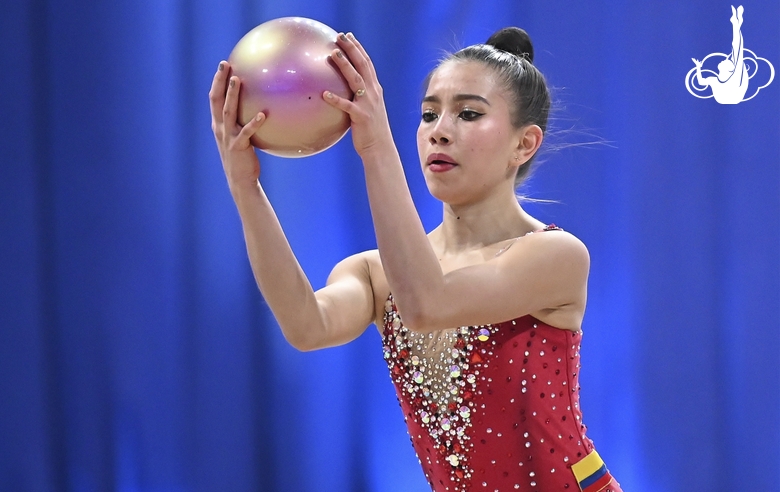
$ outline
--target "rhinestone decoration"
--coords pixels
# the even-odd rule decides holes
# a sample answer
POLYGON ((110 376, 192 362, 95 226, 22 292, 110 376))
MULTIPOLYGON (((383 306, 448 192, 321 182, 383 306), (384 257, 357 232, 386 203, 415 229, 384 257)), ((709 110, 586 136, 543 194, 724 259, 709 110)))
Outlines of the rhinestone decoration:
POLYGON ((487 343, 496 329, 489 325, 478 327, 463 327, 446 331, 438 335, 417 333, 403 326, 390 295, 385 307, 384 353, 393 381, 409 395, 413 405, 416 418, 428 432, 433 441, 440 460, 451 464, 450 479, 456 486, 455 491, 465 490, 474 472, 469 466, 467 450, 471 448, 469 430, 473 424, 471 418, 475 410, 473 401, 477 388, 479 371, 487 365, 482 354, 487 354, 489 347, 487 343))

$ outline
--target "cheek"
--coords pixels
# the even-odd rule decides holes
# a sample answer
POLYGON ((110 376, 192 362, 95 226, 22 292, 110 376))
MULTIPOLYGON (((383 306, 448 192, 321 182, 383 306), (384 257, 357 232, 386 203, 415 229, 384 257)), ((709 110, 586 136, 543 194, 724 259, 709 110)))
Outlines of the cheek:
POLYGON ((424 130, 420 124, 417 129, 416 138, 418 154, 422 162, 423 157, 422 153, 423 149, 423 146, 427 140, 424 130))
POLYGON ((425 122, 421 120, 417 127, 416 134, 417 139, 418 143, 425 141, 428 137, 429 129, 430 124, 426 124, 425 122))
POLYGON ((503 129, 494 128, 490 131, 486 132, 486 137, 479 143, 485 150, 494 154, 504 154, 511 146, 508 133, 503 129))
POLYGON ((495 154, 501 150, 501 136, 495 131, 486 131, 474 136, 474 138, 469 138, 468 147, 470 152, 488 156, 495 154))
POLYGON ((481 167, 482 172, 486 173, 485 178, 488 174, 493 175, 493 172, 503 174, 506 168, 510 147, 509 143, 506 137, 506 133, 502 130, 492 128, 488 131, 480 132, 479 135, 474 135, 474 138, 470 138, 466 146, 473 162, 479 162, 484 167, 481 167))

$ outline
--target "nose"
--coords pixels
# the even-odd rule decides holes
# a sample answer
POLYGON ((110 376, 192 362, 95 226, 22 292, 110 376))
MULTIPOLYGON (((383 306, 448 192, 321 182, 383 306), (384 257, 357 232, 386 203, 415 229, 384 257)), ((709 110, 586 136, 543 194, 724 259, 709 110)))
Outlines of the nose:
POLYGON ((431 144, 435 144, 446 145, 452 141, 452 130, 449 118, 442 114, 436 121, 430 135, 429 140, 431 144))

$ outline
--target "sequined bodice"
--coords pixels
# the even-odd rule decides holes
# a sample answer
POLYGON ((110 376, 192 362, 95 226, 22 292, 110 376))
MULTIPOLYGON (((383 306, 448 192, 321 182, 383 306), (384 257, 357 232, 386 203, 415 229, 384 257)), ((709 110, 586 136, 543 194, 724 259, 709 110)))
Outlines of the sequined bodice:
POLYGON ((462 327, 433 334, 420 334, 404 326, 391 295, 386 302, 383 331, 383 350, 415 450, 431 487, 436 491, 578 490, 578 484, 570 467, 594 450, 592 443, 586 436, 579 405, 579 388, 578 384, 580 333, 550 327, 529 316, 495 325, 462 327))

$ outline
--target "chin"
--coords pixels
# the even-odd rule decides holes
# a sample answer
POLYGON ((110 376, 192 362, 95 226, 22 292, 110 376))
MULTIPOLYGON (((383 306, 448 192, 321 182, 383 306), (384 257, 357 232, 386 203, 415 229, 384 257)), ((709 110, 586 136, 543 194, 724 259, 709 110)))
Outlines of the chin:
POLYGON ((457 195, 451 187, 446 186, 439 182, 432 183, 426 179, 427 188, 431 196, 444 203, 448 203, 457 195))
POLYGON ((433 183, 435 184, 428 183, 428 191, 437 200, 445 204, 453 206, 462 205, 468 203, 468 194, 461 189, 457 189, 451 186, 446 186, 439 183, 433 183))

